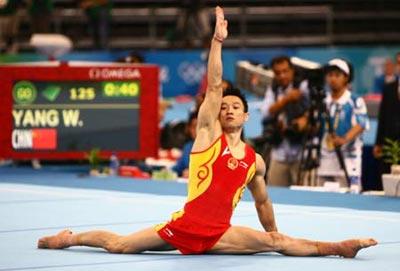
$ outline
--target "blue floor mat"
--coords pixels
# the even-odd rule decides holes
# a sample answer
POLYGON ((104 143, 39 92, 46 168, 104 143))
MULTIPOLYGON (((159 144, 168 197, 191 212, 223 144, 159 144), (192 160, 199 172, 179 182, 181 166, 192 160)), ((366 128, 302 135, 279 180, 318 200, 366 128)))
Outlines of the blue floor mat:
MULTIPOLYGON (((69 228, 75 231, 84 231, 92 229, 104 229, 123 234, 128 234, 135 231, 167 220, 172 212, 180 209, 185 200, 185 196, 154 193, 151 190, 160 191, 166 184, 176 188, 181 186, 156 182, 140 183, 142 192, 107 190, 95 189, 94 184, 99 182, 92 180, 78 180, 90 184, 91 189, 72 187, 29 184, 4 182, 0 183, 0 212, 1 216, 0 229, 0 270, 174 270, 283 270, 397 270, 400 265, 400 242, 398 232, 400 225, 400 213, 396 212, 365 210, 319 206, 300 206, 274 203, 279 230, 284 233, 297 237, 324 240, 338 240, 356 237, 374 237, 382 243, 378 246, 361 251, 356 259, 343 259, 336 257, 319 258, 311 257, 302 258, 282 256, 275 253, 269 253, 247 256, 181 256, 177 252, 159 253, 147 253, 136 255, 123 255, 109 254, 100 249, 78 247, 64 250, 40 250, 35 248, 38 237, 55 233, 64 228, 69 228), (144 187, 152 188, 145 194, 144 187)), ((231 224, 248 226, 261 230, 253 203, 248 201, 239 203, 231 224)), ((124 180, 131 186, 136 186, 139 182, 124 180)), ((111 186, 115 180, 103 180, 106 184, 111 186)))

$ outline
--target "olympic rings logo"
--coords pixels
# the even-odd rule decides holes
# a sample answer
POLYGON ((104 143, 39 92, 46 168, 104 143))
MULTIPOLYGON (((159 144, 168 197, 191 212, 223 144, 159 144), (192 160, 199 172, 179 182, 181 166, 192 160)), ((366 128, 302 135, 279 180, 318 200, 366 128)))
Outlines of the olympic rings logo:
POLYGON ((205 64, 200 62, 190 62, 184 61, 179 65, 178 69, 178 73, 179 75, 183 80, 186 84, 191 85, 198 84, 202 79, 206 70, 205 64))

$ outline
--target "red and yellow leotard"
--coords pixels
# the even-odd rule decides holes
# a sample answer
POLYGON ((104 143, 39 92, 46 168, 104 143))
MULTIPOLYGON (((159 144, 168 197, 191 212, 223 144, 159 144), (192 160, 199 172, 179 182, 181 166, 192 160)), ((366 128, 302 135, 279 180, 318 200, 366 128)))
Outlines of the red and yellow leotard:
POLYGON ((161 238, 184 254, 199 254, 211 249, 222 236, 230 226, 230 220, 234 209, 241 198, 247 183, 251 180, 255 173, 256 169, 255 162, 256 158, 254 150, 250 146, 246 145, 245 150, 245 155, 243 159, 237 159, 231 154, 224 134, 207 149, 201 152, 192 152, 190 156, 188 192, 188 198, 183 210, 174 213, 171 220, 167 223, 156 226, 156 229, 161 238))

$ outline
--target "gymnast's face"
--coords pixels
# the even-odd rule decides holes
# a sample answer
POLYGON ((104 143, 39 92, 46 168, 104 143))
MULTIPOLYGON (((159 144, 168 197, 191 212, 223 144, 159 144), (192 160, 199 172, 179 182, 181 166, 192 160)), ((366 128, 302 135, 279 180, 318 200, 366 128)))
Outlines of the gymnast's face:
POLYGON ((222 101, 220 113, 219 118, 223 130, 227 130, 238 129, 242 128, 244 124, 248 119, 249 115, 247 112, 244 112, 244 105, 242 101, 239 97, 233 96, 225 96, 222 101))

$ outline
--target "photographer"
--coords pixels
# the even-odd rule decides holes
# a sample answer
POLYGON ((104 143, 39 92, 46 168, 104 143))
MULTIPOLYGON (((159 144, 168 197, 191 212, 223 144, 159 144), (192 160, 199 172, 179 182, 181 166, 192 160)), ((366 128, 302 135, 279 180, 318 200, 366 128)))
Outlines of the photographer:
POLYGON ((347 62, 341 59, 334 59, 328 62, 326 70, 326 82, 330 89, 325 100, 326 105, 329 116, 326 116, 323 123, 323 133, 321 145, 321 164, 318 170, 319 184, 322 185, 327 181, 335 181, 339 183, 341 187, 347 187, 348 183, 344 175, 344 171, 340 166, 337 155, 335 152, 335 147, 339 147, 343 155, 344 161, 352 186, 355 185, 358 192, 361 187, 361 174, 362 134, 364 130, 368 128, 368 121, 366 105, 363 99, 354 95, 348 88, 348 86, 352 79, 352 68, 347 62), (330 125, 332 131, 328 131, 330 125))
POLYGON ((307 118, 306 114, 308 106, 308 86, 307 81, 302 81, 296 78, 294 67, 289 57, 285 56, 280 56, 272 59, 270 66, 274 73, 274 80, 272 86, 267 89, 262 107, 264 132, 263 135, 271 147, 270 156, 270 161, 267 178, 270 185, 277 186, 287 186, 297 183, 297 179, 302 149, 302 143, 304 134, 304 130, 307 125, 307 118))

